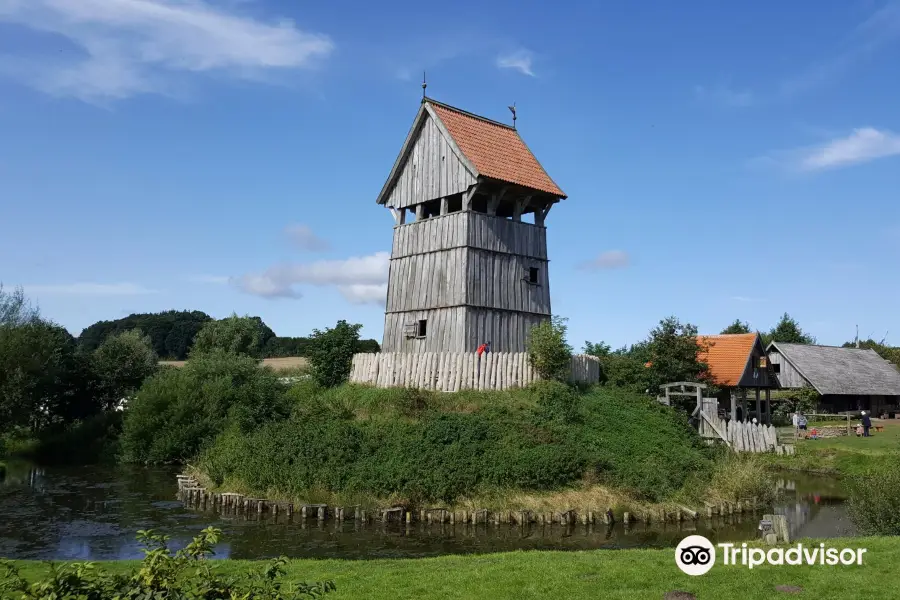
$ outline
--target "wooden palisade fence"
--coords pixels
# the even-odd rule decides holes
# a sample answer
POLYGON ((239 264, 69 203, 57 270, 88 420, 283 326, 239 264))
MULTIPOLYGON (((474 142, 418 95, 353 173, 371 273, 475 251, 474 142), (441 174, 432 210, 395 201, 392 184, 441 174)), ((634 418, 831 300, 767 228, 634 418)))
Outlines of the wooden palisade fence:
MULTIPOLYGON (((451 392, 463 389, 500 390, 526 386, 539 379, 531 364, 527 353, 488 352, 481 355, 474 353, 427 352, 423 353, 374 353, 353 355, 350 382, 368 384, 378 387, 411 387, 451 392)), ((580 383, 598 383, 600 375, 600 364, 598 358, 588 355, 576 355, 571 358, 571 380, 580 383)))
POLYGON ((331 506, 324 504, 300 504, 256 498, 242 494, 211 491, 205 488, 190 474, 177 475, 178 487, 177 498, 188 508, 256 520, 267 517, 277 520, 280 516, 287 520, 302 523, 308 521, 341 523, 349 520, 360 524, 381 523, 411 524, 490 525, 560 525, 571 527, 578 524, 612 526, 621 523, 627 530, 633 524, 640 523, 648 526, 663 523, 677 523, 691 529, 691 524, 702 518, 717 519, 725 523, 739 522, 745 513, 751 518, 760 509, 755 498, 748 498, 740 502, 715 504, 704 502, 704 507, 696 510, 680 504, 666 504, 647 509, 600 507, 576 508, 566 505, 550 511, 469 509, 464 510, 441 507, 412 509, 396 506, 366 509, 360 506, 331 506))

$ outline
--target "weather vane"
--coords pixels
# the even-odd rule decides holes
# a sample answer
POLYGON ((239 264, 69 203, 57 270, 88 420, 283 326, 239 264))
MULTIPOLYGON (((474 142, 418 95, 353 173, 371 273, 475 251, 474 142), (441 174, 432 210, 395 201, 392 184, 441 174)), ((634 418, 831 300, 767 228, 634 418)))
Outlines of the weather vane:
POLYGON ((516 112, 516 105, 514 101, 513 105, 509 106, 508 107, 512 114, 513 127, 515 130, 516 126, 516 121, 517 117, 516 112))
POLYGON ((423 100, 425 99, 426 95, 427 82, 426 81, 426 73, 427 72, 423 71, 423 80, 421 85, 422 89, 423 100))

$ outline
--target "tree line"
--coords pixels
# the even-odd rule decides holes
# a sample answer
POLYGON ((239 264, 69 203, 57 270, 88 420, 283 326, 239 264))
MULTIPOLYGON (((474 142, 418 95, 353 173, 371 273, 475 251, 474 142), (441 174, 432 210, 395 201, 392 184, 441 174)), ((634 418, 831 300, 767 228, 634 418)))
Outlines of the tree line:
MULTIPOLYGON (((118 438, 125 401, 150 382, 162 385, 189 404, 193 399, 180 380, 197 370, 188 369, 178 376, 179 369, 160 366, 158 348, 176 350, 192 364, 209 365, 211 376, 203 384, 209 397, 224 396, 241 386, 239 370, 232 369, 236 356, 253 375, 250 380, 257 381, 256 371, 267 371, 269 380, 278 382, 277 375, 257 365, 276 337, 259 317, 233 315, 217 321, 202 313, 170 311, 153 315, 136 315, 114 322, 100 322, 78 340, 61 326, 43 317, 38 308, 28 301, 21 288, 9 292, 0 287, 0 456, 3 452, 3 439, 11 437, 45 439, 68 435, 76 429, 86 445, 118 438), (147 325, 149 333, 139 328, 124 328, 130 325, 147 325)), ((341 321, 333 328, 313 331, 311 336, 302 339, 304 353, 311 365, 312 377, 322 385, 331 386, 347 379, 353 353, 377 348, 377 342, 359 340, 360 325, 341 321)), ((251 414, 259 408, 251 405, 246 408, 251 414)), ((253 394, 241 393, 251 400, 253 394)))
MULTIPOLYGON (((138 329, 148 336, 153 350, 163 360, 186 360, 197 335, 204 326, 214 319, 202 311, 180 311, 170 310, 157 313, 140 313, 110 321, 105 320, 96 322, 83 330, 77 339, 78 345, 88 352, 95 350, 108 338, 122 332, 138 329)), ((259 337, 258 344, 251 350, 254 358, 271 358, 300 356, 307 357, 311 351, 311 337, 280 337, 259 317, 249 317, 255 322, 259 337)), ((381 348, 375 339, 358 340, 357 352, 378 352, 381 348)))

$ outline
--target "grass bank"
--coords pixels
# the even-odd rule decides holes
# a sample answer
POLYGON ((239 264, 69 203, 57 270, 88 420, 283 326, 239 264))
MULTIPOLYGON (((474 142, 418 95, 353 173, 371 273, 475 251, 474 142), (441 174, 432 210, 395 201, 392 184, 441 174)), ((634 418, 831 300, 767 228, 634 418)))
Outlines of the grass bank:
POLYGON ((272 419, 248 430, 230 426, 199 454, 195 474, 210 489, 243 493, 272 500, 343 505, 447 506, 468 509, 556 511, 569 508, 600 511, 619 506, 642 506, 684 500, 686 491, 707 488, 723 452, 706 446, 681 415, 645 397, 601 387, 582 393, 561 384, 543 382, 533 388, 500 392, 465 392, 446 394, 407 389, 378 389, 351 385, 325 390, 305 381, 290 389, 290 416, 272 419))
MULTIPOLYGON (((895 598, 896 565, 900 560, 900 538, 874 537, 829 540, 827 546, 838 548, 867 548, 862 566, 794 566, 728 567, 718 563, 707 575, 692 577, 682 574, 674 564, 674 550, 606 550, 575 552, 536 551, 414 559, 359 561, 333 560, 292 560, 288 562, 286 580, 334 579, 338 590, 326 598, 379 600, 408 599, 479 599, 484 598, 518 600, 536 598, 596 599, 660 599, 667 591, 680 590, 695 594, 698 599, 735 600, 767 600, 779 596, 822 599, 863 597, 876 600, 895 598), (791 585, 803 588, 801 593, 786 595, 775 591, 777 585, 791 585)), ((218 568, 231 573, 262 568, 262 562, 225 560, 215 562, 218 568)), ((18 561, 17 565, 26 578, 33 581, 48 571, 45 563, 18 561)), ((112 562, 102 564, 111 570, 124 571, 136 563, 112 562)), ((807 542, 818 547, 819 540, 807 542)))
POLYGON ((763 455, 767 464, 772 468, 842 476, 859 475, 880 464, 900 461, 900 422, 892 420, 880 421, 875 422, 884 426, 884 430, 867 438, 854 435, 823 439, 799 439, 795 441, 795 455, 763 455))

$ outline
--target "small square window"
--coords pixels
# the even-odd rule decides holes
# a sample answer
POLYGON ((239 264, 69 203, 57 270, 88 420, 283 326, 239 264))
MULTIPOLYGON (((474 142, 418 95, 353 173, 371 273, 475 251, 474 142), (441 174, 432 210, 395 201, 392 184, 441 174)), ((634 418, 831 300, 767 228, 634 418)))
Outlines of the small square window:
POLYGON ((536 284, 538 283, 538 279, 539 273, 538 268, 532 266, 529 270, 529 283, 536 284))
POLYGON ((421 319, 423 320, 418 320, 417 327, 416 337, 422 338, 426 337, 427 329, 427 319, 421 319))
POLYGON ((777 373, 776 374, 780 373, 780 366, 782 366, 778 363, 773 363, 772 365, 773 373, 777 373))

